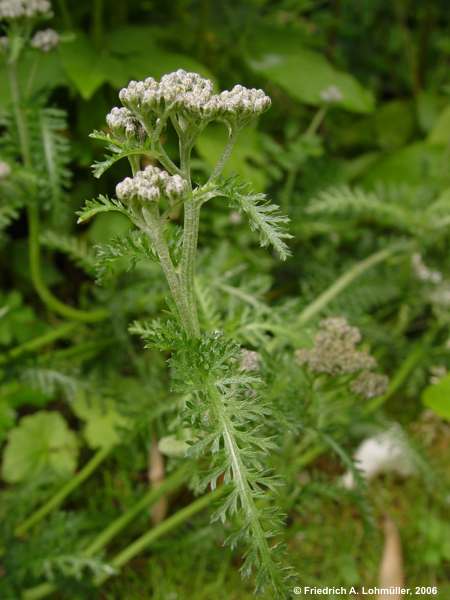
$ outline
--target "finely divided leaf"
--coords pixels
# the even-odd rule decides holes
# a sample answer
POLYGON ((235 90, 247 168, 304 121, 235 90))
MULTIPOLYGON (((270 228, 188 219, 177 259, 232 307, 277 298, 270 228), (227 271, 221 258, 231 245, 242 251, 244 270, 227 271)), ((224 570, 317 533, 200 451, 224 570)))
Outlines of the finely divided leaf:
POLYGON ((223 191, 225 196, 229 198, 231 206, 247 216, 251 229, 259 233, 261 246, 265 247, 270 245, 275 249, 281 260, 286 260, 291 253, 285 241, 293 237, 284 229, 290 218, 280 213, 277 205, 270 203, 265 194, 261 193, 248 193, 247 186, 237 183, 235 179, 226 183, 223 191))
POLYGON ((86 222, 98 213, 111 212, 119 212, 129 217, 127 209, 119 200, 102 195, 100 195, 97 199, 87 200, 84 207, 79 211, 77 212, 78 218, 77 224, 86 222))

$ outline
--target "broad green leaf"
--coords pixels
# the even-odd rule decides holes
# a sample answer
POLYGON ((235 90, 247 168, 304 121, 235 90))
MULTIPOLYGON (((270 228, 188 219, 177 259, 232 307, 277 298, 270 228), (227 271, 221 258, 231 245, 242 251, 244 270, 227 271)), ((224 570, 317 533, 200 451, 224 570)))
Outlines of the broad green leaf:
POLYGON ((76 436, 68 427, 64 419, 59 413, 42 411, 22 418, 18 426, 9 432, 7 444, 3 456, 2 472, 4 480, 10 483, 15 483, 28 480, 44 473, 60 477, 68 477, 75 471, 78 452, 76 436))
POLYGON ((361 85, 354 77, 337 69, 321 54, 306 47, 299 37, 297 32, 287 29, 265 27, 258 28, 250 38, 247 50, 247 63, 254 71, 263 75, 281 87, 291 96, 303 102, 316 106, 322 104, 321 93, 330 86, 336 86, 341 92, 344 98, 336 104, 351 111, 362 113, 367 113, 372 111, 374 107, 374 98, 372 93, 361 85))
POLYGON ((130 79, 142 79, 149 76, 158 78, 167 73, 181 68, 189 71, 193 71, 212 79, 210 71, 200 63, 188 56, 167 50, 160 45, 159 40, 161 33, 158 29, 148 26, 130 25, 115 29, 108 37, 107 44, 112 55, 121 59, 127 75, 121 85, 125 85, 130 79))
POLYGON ((114 409, 113 404, 109 401, 89 398, 84 394, 80 394, 72 404, 72 407, 76 415, 85 422, 83 434, 89 447, 94 449, 111 447, 118 444, 121 439, 121 430, 126 429, 129 425, 129 420, 114 409))
MULTIPOLYGON (((257 130, 249 128, 241 133, 231 155, 224 172, 224 176, 237 174, 245 181, 251 182, 254 190, 259 191, 264 190, 267 180, 264 168, 259 168, 264 165, 265 158, 261 151, 260 140, 257 130)), ((227 142, 228 137, 227 130, 222 126, 209 126, 198 139, 196 147, 200 155, 212 169, 219 159, 227 142)))
POLYGON ((450 145, 450 104, 442 112, 437 119, 428 137, 429 143, 434 144, 442 144, 446 146, 450 145))
POLYGON ((436 384, 428 386, 424 391, 422 395, 422 398, 424 405, 431 409, 439 416, 450 421, 450 373, 436 384))
POLYGON ((74 40, 63 45, 60 49, 61 63, 68 77, 73 83, 84 99, 89 99, 101 85, 108 80, 108 71, 113 77, 113 69, 109 60, 104 61, 104 57, 94 46, 87 36, 79 32, 74 40))

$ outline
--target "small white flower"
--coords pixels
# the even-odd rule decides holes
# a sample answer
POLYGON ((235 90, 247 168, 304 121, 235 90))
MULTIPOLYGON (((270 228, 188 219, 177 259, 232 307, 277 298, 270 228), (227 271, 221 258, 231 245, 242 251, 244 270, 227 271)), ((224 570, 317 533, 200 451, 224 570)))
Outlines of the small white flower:
POLYGON ((3 161, 0 161, 0 180, 8 177, 11 173, 11 168, 9 164, 3 161))
POLYGON ((138 172, 133 178, 127 177, 116 186, 116 194, 119 199, 124 200, 129 200, 133 198, 138 198, 148 201, 158 201, 163 196, 173 200, 183 195, 187 189, 187 185, 184 179, 178 175, 171 176, 165 171, 150 165, 143 170, 138 172))
POLYGON ((141 130, 140 124, 129 109, 125 108, 114 107, 106 117, 106 121, 110 129, 115 133, 120 135, 133 136, 138 135, 141 130))
POLYGON ((51 3, 47 0, 0 0, 0 19, 9 19, 30 18, 47 15, 45 16, 51 15, 51 3))
POLYGON ((59 44, 60 39, 59 35, 54 29, 48 28, 49 29, 41 30, 36 32, 31 40, 31 46, 36 49, 40 50, 44 52, 48 52, 54 48, 59 44))
MULTIPOLYGON (((414 474, 415 470, 413 458, 409 449, 404 441, 402 431, 398 426, 394 425, 389 429, 375 436, 368 438, 362 442, 355 453, 354 458, 357 467, 360 471, 363 477, 368 481, 380 474, 387 473, 394 473, 403 477, 407 477, 414 474)), ((346 488, 350 489, 354 488, 355 484, 354 478, 352 472, 347 472, 342 479, 342 483, 346 488)))
POLYGON ((336 85, 331 85, 324 89, 320 93, 320 98, 326 103, 330 104, 339 102, 343 100, 343 95, 341 91, 336 85))

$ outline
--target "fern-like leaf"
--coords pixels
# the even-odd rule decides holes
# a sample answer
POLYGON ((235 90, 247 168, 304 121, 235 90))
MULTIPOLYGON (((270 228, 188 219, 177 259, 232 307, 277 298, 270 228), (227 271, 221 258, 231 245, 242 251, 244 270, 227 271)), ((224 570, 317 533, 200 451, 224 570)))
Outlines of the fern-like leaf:
POLYGON ((95 273, 95 266, 96 262, 93 254, 88 247, 83 241, 73 236, 67 235, 50 230, 41 233, 40 239, 43 245, 51 249, 66 255, 79 267, 84 270, 87 274, 92 275, 95 273))
POLYGON ((221 191, 229 200, 231 207, 242 213, 248 218, 251 230, 259 233, 261 247, 272 246, 282 260, 286 260, 289 256, 290 252, 285 240, 291 239, 292 235, 285 230, 285 227, 289 221, 289 217, 281 214, 277 205, 270 203, 265 194, 259 193, 250 193, 247 186, 244 184, 238 183, 236 179, 231 179, 225 183, 221 191))
POLYGON ((104 195, 101 195, 96 199, 87 200, 83 208, 77 212, 78 218, 77 224, 86 222, 99 213, 112 212, 118 212, 128 217, 129 217, 129 212, 123 203, 117 199, 108 197, 104 195))
POLYGON ((132 230, 124 237, 117 237, 106 244, 96 245, 96 254, 97 260, 95 265, 97 282, 102 283, 114 272, 119 262, 124 264, 127 271, 134 269, 140 260, 155 260, 155 255, 150 240, 147 235, 137 230, 132 230))
POLYGON ((215 332, 193 339, 186 336, 173 322, 163 323, 159 321, 148 325, 134 324, 132 331, 142 336, 149 347, 173 350, 170 362, 174 380, 174 390, 188 396, 184 416, 196 439, 189 452, 194 456, 209 455, 209 466, 197 482, 197 489, 216 488, 221 477, 230 488, 213 518, 224 521, 230 518, 238 518, 239 528, 227 538, 227 543, 233 547, 242 544, 246 547, 242 572, 246 576, 256 572, 256 586, 259 591, 270 587, 277 598, 286 598, 291 572, 284 564, 283 549, 275 539, 279 537, 283 518, 271 503, 271 495, 280 483, 265 467, 266 458, 275 450, 274 440, 268 431, 270 410, 257 393, 258 379, 240 371, 240 348, 236 343, 215 332))

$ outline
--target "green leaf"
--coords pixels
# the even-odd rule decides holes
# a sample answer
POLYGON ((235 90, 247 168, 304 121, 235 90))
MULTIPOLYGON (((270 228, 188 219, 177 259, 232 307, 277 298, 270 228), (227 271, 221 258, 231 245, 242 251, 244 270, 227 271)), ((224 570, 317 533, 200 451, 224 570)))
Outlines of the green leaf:
POLYGON ((128 217, 128 212, 125 206, 117 199, 111 199, 101 194, 97 199, 87 200, 84 207, 77 213, 78 217, 77 224, 83 223, 89 220, 94 216, 100 213, 113 212, 118 212, 128 217))
POLYGON ((111 447, 117 445, 121 440, 120 431, 129 427, 129 420, 114 409, 112 402, 107 400, 94 398, 88 398, 85 394, 81 393, 71 405, 76 415, 85 422, 83 434, 89 447, 94 449, 111 447))
POLYGON ((159 45, 160 32, 154 27, 135 25, 128 25, 112 31, 107 40, 111 53, 120 58, 125 70, 125 78, 120 85, 125 85, 131 79, 143 79, 149 76, 158 78, 167 73, 181 68, 190 71, 194 71, 208 78, 213 79, 210 71, 203 65, 194 59, 184 54, 169 51, 159 45))
POLYGON ((61 63, 68 77, 73 83, 84 99, 88 100, 95 92, 107 79, 107 74, 102 63, 102 56, 86 35, 82 33, 78 33, 73 41, 67 43, 61 46, 60 51, 61 63))
POLYGON ((435 384, 427 387, 422 394, 422 400, 425 405, 426 406, 431 409, 439 416, 450 421, 450 374, 449 374, 435 384))
POLYGON ((306 47, 299 38, 298 32, 286 28, 266 27, 259 27, 252 35, 248 46, 247 61, 248 65, 256 72, 263 75, 284 89, 289 95, 305 103, 317 106, 323 104, 321 97, 321 92, 331 86, 336 86, 341 92, 344 98, 336 104, 353 112, 364 113, 372 112, 374 105, 374 98, 372 93, 361 85, 354 77, 337 69, 329 63, 325 56, 306 47))
POLYGON ((224 195, 228 198, 233 208, 237 209, 248 218, 251 230, 259 233, 261 246, 264 247, 271 245, 283 261, 291 254, 284 240, 292 238, 292 235, 287 232, 284 228, 289 221, 288 217, 280 213, 277 205, 270 203, 265 194, 259 193, 247 193, 246 187, 235 183, 232 179, 225 187, 223 191, 224 195))
POLYGON ((4 480, 11 484, 27 480, 45 473, 60 477, 68 477, 75 471, 78 453, 76 436, 68 427, 64 419, 59 413, 43 411, 22 418, 18 426, 9 432, 8 440, 3 457, 2 472, 4 480))

